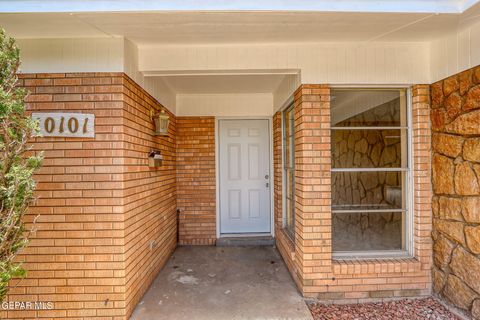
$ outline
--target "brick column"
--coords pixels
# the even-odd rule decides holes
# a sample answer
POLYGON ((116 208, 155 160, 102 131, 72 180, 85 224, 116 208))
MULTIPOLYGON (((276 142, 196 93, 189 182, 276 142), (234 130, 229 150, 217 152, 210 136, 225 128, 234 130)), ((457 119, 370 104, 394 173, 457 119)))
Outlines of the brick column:
MULTIPOLYGON (((305 297, 314 297, 326 301, 341 300, 347 302, 362 302, 384 298, 429 295, 431 283, 430 271, 431 265, 431 189, 430 176, 431 169, 430 150, 429 89, 424 85, 417 85, 412 88, 413 188, 413 220, 414 258, 362 260, 332 260, 331 173, 330 110, 330 89, 324 85, 302 85, 295 93, 295 143, 296 175, 296 231, 292 274, 305 297)), ((277 227, 277 243, 283 244, 278 239, 281 232, 277 227)), ((283 247, 277 246, 284 257, 283 247)), ((281 179, 275 182, 281 187, 281 179)))
POLYGON ((330 127, 330 89, 325 85, 301 85, 294 94, 295 122, 295 180, 296 208, 295 263, 297 267, 297 275, 305 296, 312 296, 316 292, 325 291, 321 287, 323 279, 328 278, 332 273, 331 200, 331 160, 330 127))
POLYGON ((416 85, 412 87, 412 133, 413 169, 413 182, 414 192, 413 196, 414 232, 414 255, 427 269, 431 267, 430 261, 432 254, 432 243, 430 235, 432 230, 432 197, 431 174, 431 136, 430 113, 430 92, 429 85, 416 85))
POLYGON ((180 211, 179 218, 179 244, 184 245, 214 245, 216 241, 216 226, 215 157, 215 117, 177 117, 177 124, 177 206, 180 211))

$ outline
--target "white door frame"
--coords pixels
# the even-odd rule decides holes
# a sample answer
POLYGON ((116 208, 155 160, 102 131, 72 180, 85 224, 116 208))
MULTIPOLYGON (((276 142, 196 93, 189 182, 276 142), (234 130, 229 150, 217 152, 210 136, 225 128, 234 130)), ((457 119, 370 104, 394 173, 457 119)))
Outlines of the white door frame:
POLYGON ((246 116, 244 117, 234 116, 230 117, 226 116, 220 117, 215 117, 215 165, 216 187, 216 239, 222 237, 220 230, 220 192, 219 185, 220 187, 219 170, 219 122, 221 120, 268 120, 269 144, 269 167, 270 175, 269 173, 270 193, 270 235, 274 237, 275 228, 274 211, 274 185, 273 174, 274 176, 273 168, 273 132, 272 128, 273 122, 273 118, 265 116, 263 117, 250 117, 246 116))

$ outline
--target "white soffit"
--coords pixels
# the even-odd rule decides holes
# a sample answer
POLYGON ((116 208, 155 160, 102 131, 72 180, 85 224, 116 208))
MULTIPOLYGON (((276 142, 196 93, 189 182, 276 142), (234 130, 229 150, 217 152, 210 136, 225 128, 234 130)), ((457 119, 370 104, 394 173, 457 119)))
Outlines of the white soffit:
POLYGON ((239 0, 235 1, 215 0, 172 0, 168 1, 160 0, 40 0, 2 0, 0 4, 0 11, 16 13, 35 12, 105 12, 146 11, 162 11, 166 10, 183 11, 203 10, 212 11, 224 10, 228 11, 243 10, 256 10, 263 11, 267 10, 309 11, 354 12, 411 12, 434 13, 461 13, 474 4, 477 0, 387 0, 383 1, 377 0, 296 0, 292 1, 276 0, 239 0))
POLYGON ((4 14, 0 13, 0 27, 4 28, 8 34, 19 39, 38 38, 75 38, 104 37, 109 36, 94 26, 88 24, 78 19, 73 15, 64 13, 52 14, 4 14))
POLYGON ((19 39, 44 38, 107 37, 125 37, 138 45, 169 45, 265 43, 304 42, 336 42, 393 41, 408 42, 427 41, 439 37, 456 28, 460 15, 454 14, 407 13, 364 13, 330 12, 162 12, 124 13, 23 13, 19 14, 7 13, 0 13, 0 26, 6 29, 7 33, 19 39))
POLYGON ((285 77, 295 77, 295 75, 271 74, 250 74, 248 75, 194 75, 164 76, 161 77, 166 85, 174 92, 178 94, 239 94, 246 93, 250 94, 255 93, 271 93, 275 91, 285 77))

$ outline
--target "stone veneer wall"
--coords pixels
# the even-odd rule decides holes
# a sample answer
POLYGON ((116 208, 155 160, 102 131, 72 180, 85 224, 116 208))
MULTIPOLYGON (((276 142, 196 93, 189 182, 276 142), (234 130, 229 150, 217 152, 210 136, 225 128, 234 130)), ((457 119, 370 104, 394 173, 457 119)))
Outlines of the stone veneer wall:
POLYGON ((211 245, 216 243, 216 201, 215 158, 215 117, 177 117, 177 199, 179 212, 179 243, 183 245, 211 245))
POLYGON ((318 298, 322 300, 340 300, 344 302, 360 302, 387 298, 411 296, 423 296, 431 294, 431 258, 432 254, 431 223, 430 139, 431 137, 429 115, 430 108, 429 85, 417 85, 412 88, 413 156, 414 160, 413 169, 414 190, 413 195, 413 258, 398 259, 332 260, 331 174, 330 89, 325 85, 301 85, 294 94, 295 114, 296 177, 296 212, 295 237, 294 242, 285 236, 281 229, 281 225, 283 213, 281 207, 282 196, 281 177, 281 129, 280 112, 274 116, 274 176, 276 239, 279 250, 286 261, 292 275, 304 296, 318 298))
POLYGON ((161 105, 123 73, 57 73, 53 74, 22 74, 19 84, 29 90, 28 109, 32 111, 95 113, 95 138, 70 138, 50 137, 38 138, 33 141, 35 150, 45 150, 44 164, 36 176, 38 187, 36 194, 39 198, 27 217, 28 222, 39 215, 32 241, 20 257, 28 271, 26 279, 11 282, 12 287, 8 297, 8 301, 50 301, 54 303, 54 310, 21 310, 0 312, 0 317, 7 319, 83 319, 126 320, 157 273, 176 246, 176 193, 175 140, 176 124, 174 115, 170 113, 171 121, 168 137, 155 137, 149 108, 159 109, 161 105), (151 148, 162 150, 165 160, 161 167, 149 169, 147 155, 151 148), (156 244, 150 248, 152 240, 156 244))
POLYGON ((432 178, 434 193, 433 201, 434 227, 433 235, 434 243, 434 260, 433 277, 434 291, 454 305, 473 315, 473 319, 480 319, 480 67, 476 67, 432 84, 431 89, 432 110, 431 114, 433 134, 433 174, 432 178))

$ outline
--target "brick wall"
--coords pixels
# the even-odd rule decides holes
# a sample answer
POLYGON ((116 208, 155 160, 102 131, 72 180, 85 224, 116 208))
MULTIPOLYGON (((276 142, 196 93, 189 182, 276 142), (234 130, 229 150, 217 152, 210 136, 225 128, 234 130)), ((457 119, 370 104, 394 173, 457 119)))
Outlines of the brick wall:
POLYGON ((169 137, 153 138, 153 126, 148 117, 150 107, 159 108, 160 104, 122 73, 62 73, 58 74, 22 74, 20 84, 32 92, 27 100, 29 110, 95 113, 95 138, 39 138, 33 141, 35 150, 45 150, 44 166, 37 175, 39 199, 26 219, 30 221, 39 214, 33 239, 20 258, 28 271, 28 278, 13 284, 8 299, 12 301, 54 301, 54 310, 4 312, 3 317, 10 319, 72 318, 79 319, 126 319, 158 270, 176 245, 175 180, 175 120, 173 116, 169 137), (165 156, 165 165, 157 169, 148 169, 146 156, 150 148, 161 149, 165 156), (154 238, 157 242, 155 248, 149 251, 149 244, 154 238))
POLYGON ((472 315, 474 319, 480 319, 480 66, 479 66, 434 83, 431 87, 432 109, 431 113, 433 134, 433 156, 432 160, 433 168, 432 178, 434 193, 433 202, 434 224, 434 255, 433 284, 434 292, 445 298, 448 302, 472 315))
POLYGON ((183 245, 189 244, 200 245, 211 245, 216 243, 216 216, 215 163, 215 117, 177 117, 177 203, 180 211, 179 218, 179 243, 183 245))
POLYGON ((296 260, 299 272, 297 273, 304 295, 311 296, 323 291, 324 277, 330 278, 332 271, 331 246, 331 186, 330 125, 330 89, 324 85, 303 85, 294 93, 295 127, 295 172, 296 234, 295 238, 296 260))
POLYGON ((330 108, 330 89, 324 85, 302 85, 295 93, 295 104, 296 192, 296 229, 295 244, 282 235, 281 226, 281 149, 280 113, 276 114, 274 120, 275 194, 275 213, 277 244, 299 287, 305 296, 331 301, 354 302, 406 296, 420 296, 430 294, 431 280, 430 276, 431 260, 431 194, 430 173, 430 149, 429 90, 428 85, 420 85, 412 87, 413 144, 414 222, 414 258, 406 259, 332 260, 331 221, 331 205, 330 108))
MULTIPOLYGON (((273 149, 274 165, 273 169, 274 195, 274 212, 275 234, 276 246, 292 276, 298 273, 298 269, 295 264, 295 248, 294 243, 283 229, 283 186, 282 182, 283 176, 283 152, 282 113, 278 111, 273 118, 273 149)), ((296 282, 298 287, 301 288, 301 284, 298 280, 298 277, 292 277, 296 282)))
POLYGON ((170 120, 168 136, 153 137, 154 125, 150 118, 150 109, 158 110, 161 106, 158 102, 130 79, 124 76, 124 108, 123 112, 124 150, 124 197, 125 245, 126 309, 127 314, 131 313, 158 273, 167 261, 176 246, 177 241, 176 174, 176 120, 174 115, 169 112, 170 120), (154 168, 148 167, 148 160, 146 156, 151 149, 159 150, 163 157, 162 167, 154 168))
MULTIPOLYGON (((168 137, 154 137, 150 108, 159 109, 161 105, 123 73, 83 73, 78 74, 36 74, 22 75, 21 84, 32 92, 28 100, 30 110, 83 112, 96 114, 95 139, 39 138, 34 141, 35 150, 46 150, 44 166, 37 175, 39 200, 27 218, 31 221, 35 215, 40 214, 34 239, 21 257, 29 271, 28 277, 12 288, 9 299, 23 301, 55 301, 55 310, 9 312, 5 318, 71 318, 126 319, 176 246, 177 238, 177 206, 180 211, 178 218, 179 244, 215 244, 216 235, 215 170, 215 117, 176 117, 170 113, 171 123, 168 137), (146 155, 152 149, 161 150, 165 161, 160 168, 148 168, 146 155)), ((372 299, 429 294, 431 259, 430 109, 429 86, 421 85, 412 87, 414 208, 414 258, 360 261, 332 260, 331 221, 330 91, 327 85, 303 85, 295 92, 296 204, 295 242, 287 237, 282 230, 282 146, 281 113, 276 113, 273 120, 274 158, 274 203, 277 246, 297 284, 305 296, 326 300, 361 301, 372 299)))

